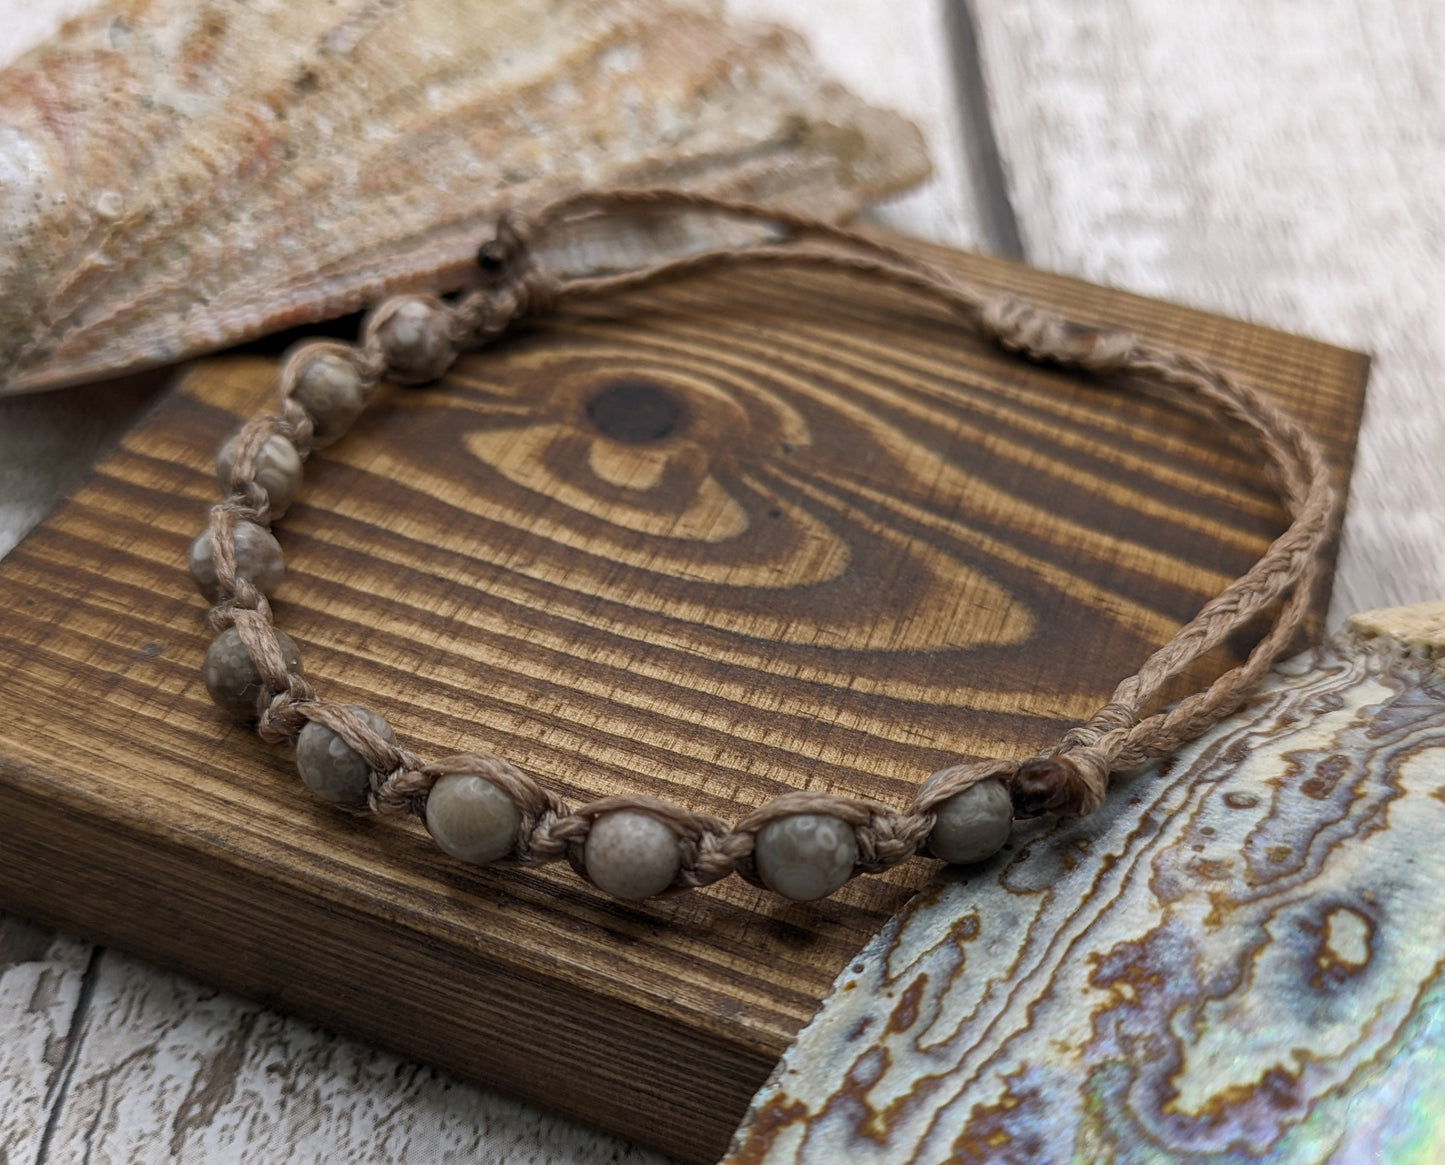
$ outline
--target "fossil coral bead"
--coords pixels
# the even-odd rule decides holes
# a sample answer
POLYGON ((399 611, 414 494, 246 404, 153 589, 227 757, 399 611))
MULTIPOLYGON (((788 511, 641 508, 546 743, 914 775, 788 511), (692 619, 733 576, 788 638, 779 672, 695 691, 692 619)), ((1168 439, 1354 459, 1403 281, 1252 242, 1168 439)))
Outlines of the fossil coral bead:
MULTIPOLYGON (((257 702, 264 689, 259 671, 247 652, 237 629, 232 627, 221 632, 208 648, 203 665, 203 678, 210 696, 218 705, 240 718, 254 718, 257 713, 257 702)), ((283 632, 272 630, 288 671, 299 674, 302 670, 299 653, 293 641, 283 632)))
POLYGON ((680 854, 676 835, 666 824, 646 813, 633 810, 618 810, 600 815, 592 824, 584 848, 584 865, 590 879, 608 895, 626 901, 637 901, 660 894, 672 884, 680 868, 680 854))
POLYGON ((387 376, 398 383, 418 384, 436 380, 446 372, 456 356, 456 347, 451 337, 449 314, 442 303, 421 297, 409 297, 400 301, 376 330, 387 367, 387 376))
MULTIPOLYGON (((307 787, 324 799, 337 804, 357 806, 365 803, 370 787, 371 768, 366 759, 330 728, 317 721, 309 721, 301 730, 296 743, 296 761, 299 774, 307 787)), ((361 706, 347 704, 346 708, 369 726, 377 735, 390 742, 394 739, 390 727, 381 716, 361 706)))
POLYGON ((312 443, 319 448, 335 443, 351 426, 366 406, 366 390, 359 372, 353 363, 335 352, 322 351, 310 356, 299 371, 291 395, 301 405, 313 423, 312 443))
MULTIPOLYGON (((1012 828, 1013 808, 1010 793, 1004 782, 996 779, 986 779, 945 800, 934 809, 936 821, 928 840, 928 849, 935 856, 949 863, 966 864, 983 861, 998 852, 1007 841, 1012 828)), ((938 781, 948 769, 929 776, 919 791, 925 791, 938 781)))
POLYGON ((450 856, 466 862, 485 864, 503 858, 515 848, 521 824, 521 813, 508 795, 490 780, 474 774, 449 774, 438 779, 428 795, 425 813, 426 826, 439 847, 450 856))
MULTIPOLYGON (((279 516, 292 504, 300 489, 302 477, 302 464, 298 452, 289 440, 279 434, 271 434, 260 447, 254 461, 254 481, 268 494, 272 516, 279 516)), ((239 434, 235 434, 222 445, 217 456, 217 477, 223 491, 231 492, 231 474, 239 442, 239 434)))
POLYGON ((796 901, 809 901, 830 895, 848 880, 858 859, 856 836, 852 827, 838 818, 823 814, 801 813, 772 821, 759 830, 755 842, 754 857, 759 878, 774 892, 796 901))
MULTIPOLYGON (((284 564, 280 545, 267 529, 255 523, 241 520, 233 526, 232 539, 236 576, 250 581, 263 593, 270 594, 279 583, 284 571, 284 564)), ((189 554, 189 570, 201 593, 213 602, 219 598, 219 585, 214 558, 214 546, 210 530, 205 530, 192 541, 189 554)))

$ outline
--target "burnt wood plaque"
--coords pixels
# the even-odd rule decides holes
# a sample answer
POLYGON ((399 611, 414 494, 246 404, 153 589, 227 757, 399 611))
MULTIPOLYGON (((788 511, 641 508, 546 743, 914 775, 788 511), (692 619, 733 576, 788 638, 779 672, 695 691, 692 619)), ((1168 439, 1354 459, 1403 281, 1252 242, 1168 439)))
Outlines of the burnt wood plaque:
MULTIPOLYGON (((815 787, 902 804, 920 779, 958 755, 1029 752, 1086 715, 1285 526, 1257 460, 1210 425, 1122 386, 1031 367, 974 337, 934 304, 848 275, 769 270, 713 274, 547 317, 461 362, 442 384, 382 391, 348 438, 311 458, 301 499, 276 529, 288 563, 274 609, 323 693, 377 709, 415 752, 493 751, 542 776, 573 802, 621 791, 661 796, 731 819, 789 788, 815 787)), ((415 823, 352 819, 307 796, 289 758, 228 721, 206 698, 199 666, 209 638, 183 559, 215 496, 213 449, 272 394, 273 361, 249 355, 197 364, 81 490, 0 566, 1 907, 136 953, 693 1160, 715 1159, 772 1065, 852 955, 934 872, 928 860, 853 882, 832 901, 791 905, 737 880, 641 907, 607 901, 563 867, 473 869, 444 858, 415 823)), ((1262 383, 1320 436, 1346 485, 1368 366, 1363 355, 979 257, 931 250, 967 277, 1213 357, 1262 383)))

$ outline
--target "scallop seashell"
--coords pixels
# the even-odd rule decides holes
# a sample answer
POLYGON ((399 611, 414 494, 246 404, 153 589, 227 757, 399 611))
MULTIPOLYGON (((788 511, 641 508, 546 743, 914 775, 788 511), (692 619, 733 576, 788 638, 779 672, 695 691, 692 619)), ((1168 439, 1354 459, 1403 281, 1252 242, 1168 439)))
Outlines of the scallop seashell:
POLYGON ((1085 819, 1019 823, 1012 848, 989 868, 945 875, 890 922, 850 966, 755 1100, 727 1162, 877 1164, 946 1160, 1303 1162, 1445 1160, 1445 1134, 1435 1101, 1445 1089, 1445 930, 1439 923, 1439 891, 1445 876, 1445 603, 1356 615, 1347 636, 1279 666, 1243 709, 1164 762, 1119 780, 1102 810, 1085 819))
POLYGON ((904 118, 865 106, 819 73, 798 38, 773 27, 730 25, 713 4, 620 0, 337 0, 324 4, 255 0, 113 0, 67 24, 58 36, 0 73, 0 217, 7 239, 0 253, 0 394, 52 387, 174 361, 280 329, 343 315, 398 290, 449 290, 461 286, 501 204, 533 203, 579 187, 671 182, 782 202, 836 217, 920 180, 928 172, 921 136, 904 118))

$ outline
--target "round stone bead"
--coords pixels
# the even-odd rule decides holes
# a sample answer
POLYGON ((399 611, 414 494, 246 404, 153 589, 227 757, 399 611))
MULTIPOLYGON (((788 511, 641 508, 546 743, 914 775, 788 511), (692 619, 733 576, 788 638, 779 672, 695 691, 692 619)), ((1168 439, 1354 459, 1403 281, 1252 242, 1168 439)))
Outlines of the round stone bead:
MULTIPOLYGON (((1013 823, 1013 804, 1008 788, 1002 780, 988 779, 979 782, 935 807, 936 821, 928 840, 928 849, 935 856, 952 864, 968 864, 982 861, 996 854, 1008 840, 1013 823)), ((949 770, 942 770, 927 778, 920 791, 927 790, 949 770)))
MULTIPOLYGON (((208 649, 203 666, 204 681, 211 698, 220 706, 239 718, 254 719, 257 713, 257 701, 262 691, 261 675, 245 649, 238 631, 233 626, 220 633, 208 649)), ((299 653, 294 642, 283 632, 273 631, 288 671, 299 674, 302 670, 299 653)))
MULTIPOLYGON (((302 463, 296 448, 281 434, 272 434, 263 444, 254 461, 254 480, 268 495, 272 514, 279 517, 294 500, 300 490, 302 475, 302 463)), ((221 447, 217 456, 217 477, 223 491, 227 493, 231 491, 231 474, 239 440, 238 434, 228 439, 221 447)))
POLYGON ((438 779, 428 795, 425 814, 427 828, 441 849, 454 858, 476 864, 485 864, 496 861, 512 852, 516 844, 521 825, 521 812, 505 792, 486 778, 472 774, 451 774, 438 779))
POLYGON ((849 879, 859 856, 853 827, 831 815, 803 813, 789 816, 766 824, 756 835, 754 857, 758 874, 766 886, 784 897, 799 901, 810 901, 830 895, 849 879))
MULTIPOLYGON (((364 758, 331 729, 316 721, 309 721, 301 730, 296 743, 296 759, 298 771, 304 783, 323 799, 336 804, 358 806, 365 803, 370 787, 370 767, 364 758)), ((371 729, 388 742, 394 739, 390 727, 382 717, 364 707, 347 704, 346 708, 366 723, 371 729)))
POLYGON ((450 320, 446 308, 440 302, 421 297, 409 297, 401 302, 379 327, 377 334, 387 366, 387 377, 401 384, 418 384, 436 380, 446 372, 455 358, 456 350, 450 334, 450 320))
MULTIPOLYGON (((236 575, 249 580, 260 590, 269 595, 279 583, 284 570, 281 548, 269 531, 255 523, 244 521, 235 523, 232 536, 236 575)), ((189 556, 189 570, 202 594, 214 603, 219 597, 219 583, 216 572, 211 533, 207 530, 198 535, 191 545, 189 556)))
POLYGON ((601 815, 593 822, 584 847, 584 864, 589 878, 601 889, 612 897, 626 901, 638 901, 660 894, 672 884, 678 873, 681 859, 676 835, 664 823, 645 813, 632 810, 618 810, 601 815))
POLYGON ((348 430, 363 410, 366 403, 366 392, 360 374, 352 363, 336 352, 322 351, 310 357, 298 373, 291 395, 305 410, 313 422, 313 444, 319 448, 332 444, 348 430))

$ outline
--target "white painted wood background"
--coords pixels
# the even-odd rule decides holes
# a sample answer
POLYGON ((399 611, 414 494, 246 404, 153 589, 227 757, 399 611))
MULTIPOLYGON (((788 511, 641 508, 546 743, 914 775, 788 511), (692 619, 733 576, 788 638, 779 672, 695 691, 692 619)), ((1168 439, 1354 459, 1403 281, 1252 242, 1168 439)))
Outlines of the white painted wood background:
MULTIPOLYGON (((1336 589, 1334 623, 1354 609, 1445 597, 1445 395, 1437 381, 1445 356, 1445 14, 1435 0, 1108 0, 728 0, 736 11, 788 21, 809 35, 819 55, 862 96, 903 109, 927 129, 938 172, 928 187, 878 214, 892 226, 934 239, 1019 256, 1034 264, 1358 347, 1377 356, 1336 589)), ((644 1162, 656 1156, 135 961, 12 919, 0 919, 0 1164, 195 1162, 644 1162)), ((0 403, 0 554, 55 503, 142 404, 142 394, 76 390, 0 403)), ((2 0, 0 61, 14 55, 87 0, 2 0)))

